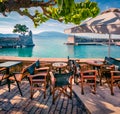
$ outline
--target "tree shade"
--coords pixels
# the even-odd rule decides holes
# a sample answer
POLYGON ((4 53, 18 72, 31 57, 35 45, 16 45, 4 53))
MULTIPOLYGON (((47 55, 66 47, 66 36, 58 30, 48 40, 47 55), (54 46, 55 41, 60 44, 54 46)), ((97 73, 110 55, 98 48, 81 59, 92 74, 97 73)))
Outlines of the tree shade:
POLYGON ((89 17, 94 17, 99 13, 99 9, 97 4, 96 2, 92 2, 89 0, 81 0, 81 2, 76 2, 73 0, 0 0, 0 11, 4 16, 8 16, 6 14, 6 12, 10 12, 15 11, 22 15, 28 16, 31 20, 33 20, 35 27, 39 26, 41 23, 45 22, 50 19, 58 20, 58 21, 66 23, 66 24, 69 23, 79 24, 84 20, 89 17), (30 13, 29 8, 33 8, 31 7, 40 7, 42 10, 42 12, 38 11, 40 10, 35 10, 33 15, 30 13))

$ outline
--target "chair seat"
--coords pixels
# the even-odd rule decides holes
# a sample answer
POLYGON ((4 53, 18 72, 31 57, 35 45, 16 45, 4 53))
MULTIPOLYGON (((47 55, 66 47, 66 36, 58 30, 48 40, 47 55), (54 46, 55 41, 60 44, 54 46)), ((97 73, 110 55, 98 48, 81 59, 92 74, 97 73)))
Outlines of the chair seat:
POLYGON ((41 78, 47 75, 47 72, 40 72, 38 73, 33 75, 29 75, 28 77, 32 77, 33 79, 36 78, 40 79, 41 78))
POLYGON ((2 80, 8 78, 8 75, 6 75, 0 74, 0 80, 2 80))
MULTIPOLYGON (((21 78, 22 74, 15 74, 16 79, 19 83, 21 80, 21 78)), ((15 80, 14 76, 10 76, 12 77, 9 77, 9 80, 15 81, 15 80)))

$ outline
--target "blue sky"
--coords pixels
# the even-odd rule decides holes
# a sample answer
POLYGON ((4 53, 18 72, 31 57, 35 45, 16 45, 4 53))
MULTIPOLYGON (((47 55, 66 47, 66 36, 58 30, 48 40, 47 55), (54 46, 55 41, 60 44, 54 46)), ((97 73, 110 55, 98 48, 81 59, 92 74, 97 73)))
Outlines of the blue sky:
MULTIPOLYGON (((5 33, 3 34, 12 33, 13 29, 16 24, 25 24, 34 34, 45 31, 55 31, 64 32, 64 29, 69 28, 75 25, 71 24, 67 24, 61 23, 55 20, 50 20, 45 23, 41 24, 39 27, 35 28, 33 23, 32 20, 31 21, 28 17, 19 15, 17 12, 12 12, 10 13, 9 13, 7 17, 4 17, 1 13, 0 16, 0 33, 5 33)), ((112 7, 120 8, 120 0, 92 0, 90 1, 95 1, 97 2, 99 7, 100 7, 101 11, 105 10, 112 7)))

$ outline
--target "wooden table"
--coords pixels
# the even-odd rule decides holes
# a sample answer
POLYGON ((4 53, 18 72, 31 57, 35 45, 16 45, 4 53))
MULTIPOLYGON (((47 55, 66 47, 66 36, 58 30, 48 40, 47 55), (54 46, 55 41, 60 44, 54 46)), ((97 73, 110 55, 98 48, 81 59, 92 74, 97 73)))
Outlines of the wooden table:
POLYGON ((21 61, 5 61, 7 62, 0 63, 0 67, 5 67, 7 70, 7 74, 9 74, 9 68, 13 66, 15 66, 21 63, 21 61))
POLYGON ((66 67, 67 65, 67 63, 61 62, 55 62, 57 63, 53 63, 52 66, 59 69, 59 74, 61 74, 61 69, 66 67))
MULTIPOLYGON (((7 62, 0 63, 0 67, 5 67, 6 69, 6 75, 7 73, 9 77, 10 75, 9 76, 10 72, 9 69, 13 66, 15 66, 21 63, 21 61, 5 61, 7 62)), ((15 75, 14 77, 16 82, 20 93, 22 97, 22 93, 20 89, 19 84, 17 81, 15 75)), ((7 82, 9 90, 10 92, 10 81, 8 76, 7 82)))
POLYGON ((103 65, 103 61, 97 60, 90 60, 92 61, 87 61, 86 63, 95 67, 101 67, 99 66, 103 65))

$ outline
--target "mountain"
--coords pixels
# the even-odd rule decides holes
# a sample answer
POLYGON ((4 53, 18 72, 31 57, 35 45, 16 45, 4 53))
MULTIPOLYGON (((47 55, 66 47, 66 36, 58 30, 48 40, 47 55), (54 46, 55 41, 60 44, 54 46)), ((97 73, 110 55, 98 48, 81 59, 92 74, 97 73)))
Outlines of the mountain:
POLYGON ((33 34, 34 37, 56 37, 54 36, 59 37, 67 37, 67 35, 63 33, 59 32, 49 31, 45 32, 42 32, 37 34, 33 34))
MULTIPOLYGON (((37 34, 33 34, 33 37, 55 37, 58 38, 56 37, 66 38, 68 36, 66 34, 59 32, 49 31, 45 31, 47 32, 42 32, 37 34)), ((0 37, 2 38, 3 37, 18 37, 20 35, 16 34, 4 34, 0 33, 0 37)))
POLYGON ((4 34, 0 33, 0 37, 18 37, 18 34, 4 34))

